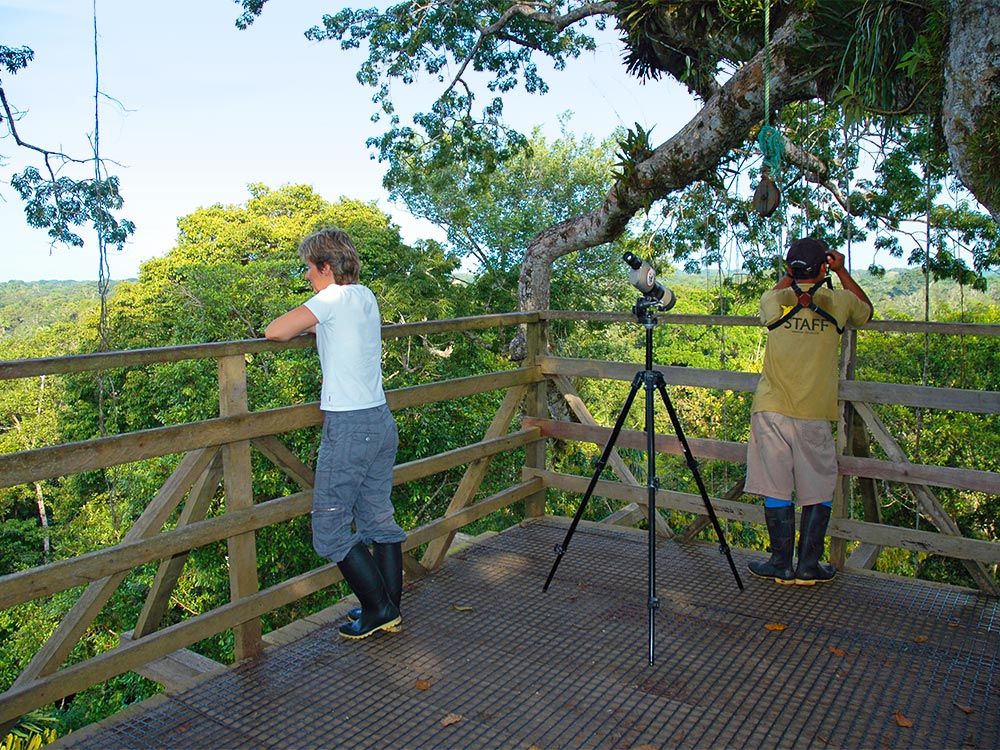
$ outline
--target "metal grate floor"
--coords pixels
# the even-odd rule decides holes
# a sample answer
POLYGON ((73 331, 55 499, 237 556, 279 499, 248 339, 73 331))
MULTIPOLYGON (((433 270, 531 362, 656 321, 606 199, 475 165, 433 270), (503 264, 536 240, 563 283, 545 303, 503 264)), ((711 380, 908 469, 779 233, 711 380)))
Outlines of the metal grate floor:
POLYGON ((115 748, 534 748, 538 750, 608 748, 1000 748, 1000 603, 966 590, 866 573, 840 573, 834 581, 813 587, 785 587, 750 577, 744 565, 759 554, 733 550, 746 589, 741 593, 717 545, 660 541, 657 546, 657 597, 653 665, 649 664, 648 554, 645 533, 580 524, 547 593, 541 590, 568 527, 561 519, 545 519, 508 530, 452 555, 439 572, 407 588, 403 600, 405 631, 348 643, 338 637, 333 624, 210 678, 188 690, 62 739, 58 747, 100 750, 115 748))

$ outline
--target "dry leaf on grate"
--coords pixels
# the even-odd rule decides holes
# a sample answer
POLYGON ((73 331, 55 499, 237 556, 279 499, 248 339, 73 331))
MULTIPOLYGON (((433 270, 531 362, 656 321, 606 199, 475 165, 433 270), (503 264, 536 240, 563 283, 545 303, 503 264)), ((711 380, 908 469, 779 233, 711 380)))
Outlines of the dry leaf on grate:
POLYGON ((897 723, 900 727, 909 728, 914 726, 913 720, 908 718, 904 715, 902 711, 895 711, 894 717, 897 723))
POLYGON ((454 713, 450 713, 441 720, 441 725, 445 727, 450 726, 459 722, 462 720, 462 716, 454 713))

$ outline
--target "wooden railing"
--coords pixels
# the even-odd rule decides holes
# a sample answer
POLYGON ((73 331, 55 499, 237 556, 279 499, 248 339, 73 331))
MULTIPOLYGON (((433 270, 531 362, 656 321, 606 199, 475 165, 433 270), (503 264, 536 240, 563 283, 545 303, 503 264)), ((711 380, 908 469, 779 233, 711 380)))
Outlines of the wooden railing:
MULTIPOLYGON (((174 454, 184 457, 119 544, 0 578, 0 610, 85 585, 85 591, 15 683, 0 696, 0 724, 8 726, 21 715, 129 671, 156 674, 151 665, 216 634, 233 630, 235 661, 258 655, 264 644, 260 617, 342 580, 336 564, 327 564, 260 590, 255 531, 309 514, 313 473, 277 436, 322 423, 317 402, 251 412, 247 400, 247 355, 314 346, 310 336, 285 344, 257 340, 0 363, 0 381, 202 359, 217 360, 220 412, 216 418, 0 456, 0 488, 66 476, 174 454), (166 627, 160 625, 189 552, 221 540, 227 542, 231 601, 166 627), (67 666, 71 650, 129 572, 149 562, 160 566, 132 632, 123 633, 120 647, 67 666), (258 451, 300 487, 298 493, 262 501, 253 495, 251 447, 258 451), (221 482, 224 487, 225 514, 206 517, 221 482), (173 528, 163 530, 169 518, 177 518, 173 528)), ((528 358, 510 369, 387 391, 389 406, 395 411, 490 392, 505 394, 492 423, 478 441, 396 466, 394 483, 399 485, 458 467, 467 467, 444 515, 408 531, 406 569, 411 577, 438 567, 460 528, 523 500, 525 517, 542 516, 549 487, 582 495, 591 477, 553 472, 545 465, 548 438, 606 445, 611 429, 597 424, 573 384, 583 379, 630 381, 643 365, 551 356, 545 346, 548 321, 632 322, 630 315, 547 311, 384 326, 383 339, 450 334, 507 326, 525 326, 528 358), (525 451, 521 481, 488 497, 476 499, 492 458, 514 450, 525 451), (547 404, 552 392, 561 393, 576 421, 550 419, 547 404)), ((1000 495, 1000 473, 911 463, 870 405, 885 404, 1000 414, 1000 394, 852 380, 853 333, 847 337, 840 396, 849 407, 840 423, 842 486, 835 499, 832 556, 836 564, 871 568, 880 548, 893 547, 939 554, 962 560, 983 592, 997 594, 995 567, 1000 561, 1000 543, 966 538, 936 500, 931 487, 955 487, 1000 495), (852 476, 906 484, 939 531, 935 533, 849 519, 843 487, 852 476), (846 437, 852 428, 851 408, 891 461, 848 455, 846 437), (846 542, 860 542, 847 560, 846 542)), ((627 504, 605 521, 630 524, 642 519, 649 495, 616 454, 610 463, 620 481, 598 481, 595 494, 627 504)), ((752 373, 656 365, 668 385, 751 393, 758 377, 752 373)), ((711 502, 719 518, 763 524, 763 508, 748 498, 741 502, 742 481, 711 502)), ((690 438, 690 448, 699 460, 723 461, 738 466, 745 462, 745 442, 690 438)), ((681 536, 691 537, 706 525, 701 496, 658 489, 656 506, 697 515, 681 536)), ((998 336, 1000 327, 877 322, 865 330, 998 336)), ((663 315, 670 325, 758 327, 756 318, 663 315)), ((616 447, 646 449, 646 434, 623 429, 616 447)), ((678 437, 664 434, 656 438, 657 452, 681 453, 678 437)), ((657 515, 661 535, 672 536, 671 528, 657 515)))

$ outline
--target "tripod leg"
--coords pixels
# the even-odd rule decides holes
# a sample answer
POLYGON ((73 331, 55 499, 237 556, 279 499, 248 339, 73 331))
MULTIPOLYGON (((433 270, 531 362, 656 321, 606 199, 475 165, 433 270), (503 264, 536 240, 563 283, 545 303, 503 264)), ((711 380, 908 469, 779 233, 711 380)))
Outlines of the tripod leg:
POLYGON ((608 441, 599 459, 592 477, 562 544, 555 545, 556 558, 543 587, 543 592, 547 591, 557 569, 588 503, 598 480, 606 466, 627 416, 643 380, 643 373, 639 371, 633 380, 629 394, 617 419, 608 441))
POLYGON ((663 378, 662 373, 656 372, 657 380, 656 384, 666 408, 677 437, 681 445, 688 466, 691 471, 704 503, 708 515, 711 520, 720 544, 720 551, 725 554, 739 589, 743 590, 744 586, 732 556, 716 514, 712 506, 695 458, 684 435, 679 419, 667 392, 663 378))
POLYGON ((649 664, 653 666, 655 654, 655 615, 659 607, 659 601, 656 595, 656 535, 655 531, 656 501, 656 493, 659 488, 659 482, 656 475, 656 465, 654 407, 654 391, 657 374, 648 370, 643 373, 646 397, 645 427, 647 442, 647 479, 648 493, 647 497, 648 527, 648 632, 649 664))

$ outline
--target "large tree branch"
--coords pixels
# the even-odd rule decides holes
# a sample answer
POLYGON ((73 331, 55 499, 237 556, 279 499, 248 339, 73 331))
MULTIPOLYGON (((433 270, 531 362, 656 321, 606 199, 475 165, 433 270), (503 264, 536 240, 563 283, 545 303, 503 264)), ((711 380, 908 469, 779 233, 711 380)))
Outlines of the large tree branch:
MULTIPOLYGON (((599 208, 559 223, 538 234, 527 247, 519 281, 519 305, 522 310, 543 310, 549 307, 552 266, 555 260, 567 254, 614 240, 623 232, 631 218, 645 206, 702 178, 732 149, 742 143, 753 128, 761 122, 764 112, 764 53, 762 49, 722 87, 683 128, 635 166, 627 181, 621 179, 613 185, 599 208)), ((812 99, 817 93, 808 71, 792 68, 794 57, 788 53, 797 43, 797 27, 803 16, 792 15, 775 34, 770 51, 770 100, 773 107, 779 108, 793 101, 812 99)), ((516 359, 524 357, 524 339, 520 334, 511 345, 511 356, 516 359)))
POLYGON ((829 167, 824 161, 814 154, 807 152, 786 137, 782 137, 783 143, 784 157, 787 161, 803 170, 807 179, 829 191, 846 212, 850 212, 849 199, 841 191, 838 185, 829 179, 829 167))

